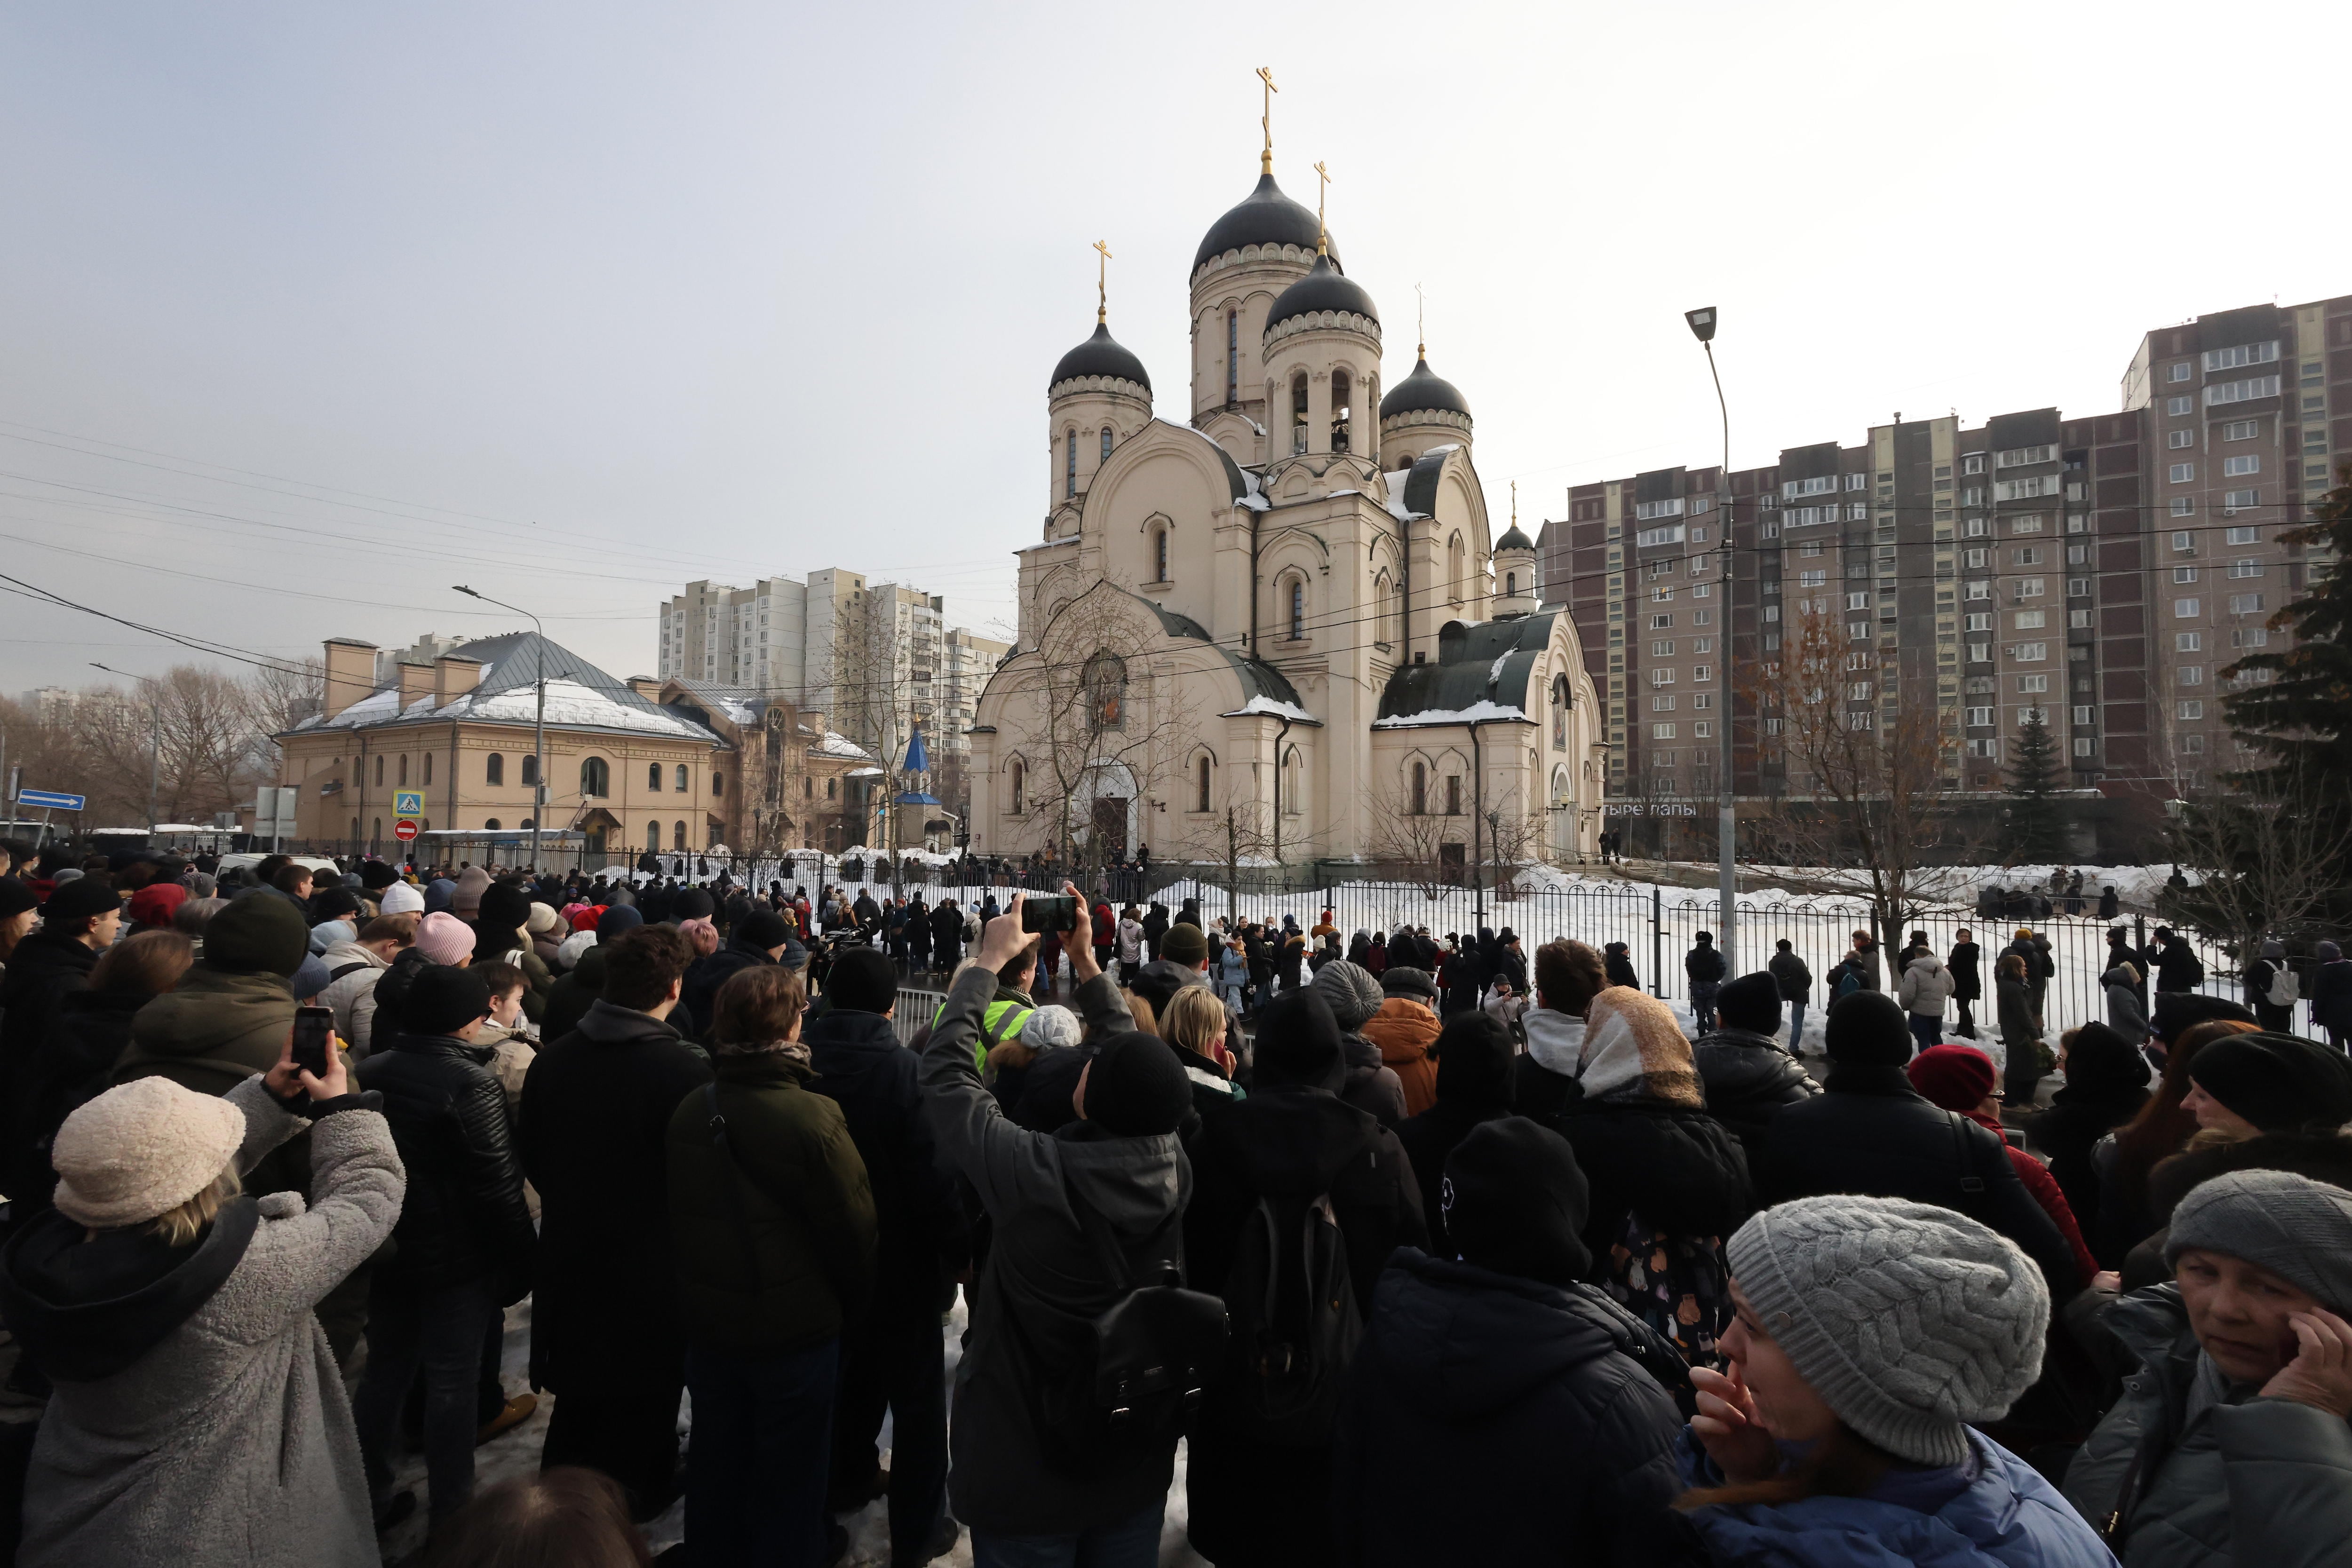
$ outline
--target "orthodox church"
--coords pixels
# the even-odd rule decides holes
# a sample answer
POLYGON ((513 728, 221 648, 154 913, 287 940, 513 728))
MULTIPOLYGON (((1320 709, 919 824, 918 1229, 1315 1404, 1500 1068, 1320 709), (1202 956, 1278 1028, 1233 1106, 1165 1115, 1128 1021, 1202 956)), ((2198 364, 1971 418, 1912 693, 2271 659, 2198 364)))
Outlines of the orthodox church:
POLYGON ((1155 861, 1455 862, 1502 847, 1513 858, 1574 859, 1594 845, 1605 755, 1601 713, 1565 606, 1538 604, 1534 543, 1515 523, 1492 538, 1467 400, 1418 353, 1408 375, 1385 385, 1381 313, 1316 213, 1287 197, 1275 181, 1270 134, 1255 189, 1207 229, 1191 269, 1192 367, 1189 407, 1181 420, 1159 413, 1146 366, 1111 336, 1101 307, 1094 334, 1061 357, 1048 379, 1048 504, 1040 539, 1019 554, 1019 642, 981 695, 971 738, 971 849, 1013 856, 1092 839, 1112 859, 1148 846, 1155 861))

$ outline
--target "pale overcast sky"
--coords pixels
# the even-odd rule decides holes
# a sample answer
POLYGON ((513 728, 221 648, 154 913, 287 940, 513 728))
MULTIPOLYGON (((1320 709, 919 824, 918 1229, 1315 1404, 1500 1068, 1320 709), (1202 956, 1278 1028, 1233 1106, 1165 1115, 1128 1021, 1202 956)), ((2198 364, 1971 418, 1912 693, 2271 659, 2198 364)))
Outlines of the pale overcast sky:
MULTIPOLYGON (((1682 310, 1716 303, 1737 465, 1906 413, 2108 410, 2140 333, 2205 311, 2352 292, 2352 224, 2340 175, 2341 84, 2352 6, 2308 4, 1677 5, 854 7, 470 4, 386 6, 15 4, 0 18, 0 571, 142 622, 286 656, 337 633, 402 645, 426 630, 488 633, 514 623, 448 591, 459 580, 541 612, 552 634, 619 675, 653 670, 655 608, 684 582, 844 566, 948 595, 950 620, 983 628, 1012 614, 1013 549, 1035 540, 1046 502, 1045 382, 1056 358, 1093 329, 1096 238, 1111 243, 1111 328, 1152 370, 1163 417, 1187 415, 1186 271, 1202 234, 1256 178, 1260 64, 1275 68, 1276 176, 1311 205, 1316 159, 1332 168, 1331 229, 1383 313, 1391 381, 1412 366, 1414 282, 1426 287, 1431 360, 1471 401, 1493 515, 1516 477, 1531 530, 1572 483, 1716 456, 1717 409, 1682 310)), ((0 693, 96 679, 89 659, 147 674, 188 654, 83 615, 0 596, 0 693)))

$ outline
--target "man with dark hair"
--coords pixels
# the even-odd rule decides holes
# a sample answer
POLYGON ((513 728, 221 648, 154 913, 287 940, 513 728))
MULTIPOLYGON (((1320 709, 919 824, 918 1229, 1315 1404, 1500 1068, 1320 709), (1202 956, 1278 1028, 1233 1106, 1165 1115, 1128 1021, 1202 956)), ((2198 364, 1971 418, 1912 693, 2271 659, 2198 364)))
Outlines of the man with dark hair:
POLYGON ((313 873, 310 867, 289 862, 278 869, 268 884, 308 914, 308 902, 312 892, 313 873))
POLYGON ((711 1078, 711 1069, 668 1022, 693 949, 677 928, 640 926, 597 950, 604 957, 603 989, 572 1032, 543 1049, 530 1068, 520 1101, 517 1144, 526 1173, 541 1197, 540 1266, 534 1298, 531 1381, 559 1395, 542 1457, 543 1467, 584 1464, 610 1475, 625 1488, 641 1520, 661 1513, 675 1495, 677 1410, 684 1385, 685 1336, 677 1308, 668 1205, 666 1143, 669 1121, 679 1102, 711 1078))
POLYGON ((837 1103, 871 1182, 877 1236, 875 1286, 869 1312, 843 1327, 841 1369, 835 1401, 830 1489, 835 1511, 848 1511, 888 1490, 893 1562, 904 1564, 923 1563, 952 1547, 956 1536, 946 1511, 948 1450, 941 1314, 953 1301, 955 1275, 970 1266, 970 1236, 951 1182, 938 1162, 936 1141, 923 1115, 916 1055, 898 1043, 893 1024, 898 977, 887 956, 871 948, 851 948, 839 955, 827 978, 828 1012, 803 1025, 815 1075, 810 1087, 837 1103), (892 1470, 882 1472, 876 1441, 887 1409, 893 1428, 892 1470))

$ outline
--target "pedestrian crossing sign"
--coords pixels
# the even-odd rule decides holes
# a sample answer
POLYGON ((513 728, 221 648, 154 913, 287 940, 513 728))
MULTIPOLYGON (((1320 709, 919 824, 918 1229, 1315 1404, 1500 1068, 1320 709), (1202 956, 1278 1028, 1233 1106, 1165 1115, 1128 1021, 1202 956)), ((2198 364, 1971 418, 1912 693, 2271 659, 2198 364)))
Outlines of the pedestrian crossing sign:
POLYGON ((401 817, 421 817, 423 813, 423 792, 404 790, 394 792, 394 815, 401 817))

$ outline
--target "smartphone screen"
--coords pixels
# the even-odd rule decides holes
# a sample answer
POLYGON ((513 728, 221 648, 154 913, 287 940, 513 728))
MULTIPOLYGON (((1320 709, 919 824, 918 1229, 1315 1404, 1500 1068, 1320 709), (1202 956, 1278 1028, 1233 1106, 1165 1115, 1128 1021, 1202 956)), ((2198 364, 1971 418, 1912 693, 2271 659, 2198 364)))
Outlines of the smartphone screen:
POLYGON ((1023 928, 1025 933, 1049 933, 1074 930, 1076 924, 1076 899, 1070 895, 1048 895, 1032 894, 1024 899, 1023 906, 1023 928))
POLYGON ((334 1014, 331 1009, 315 1007, 298 1008, 294 1024, 291 1054, 296 1065, 323 1079, 328 1070, 328 1053, 332 1048, 334 1014))

